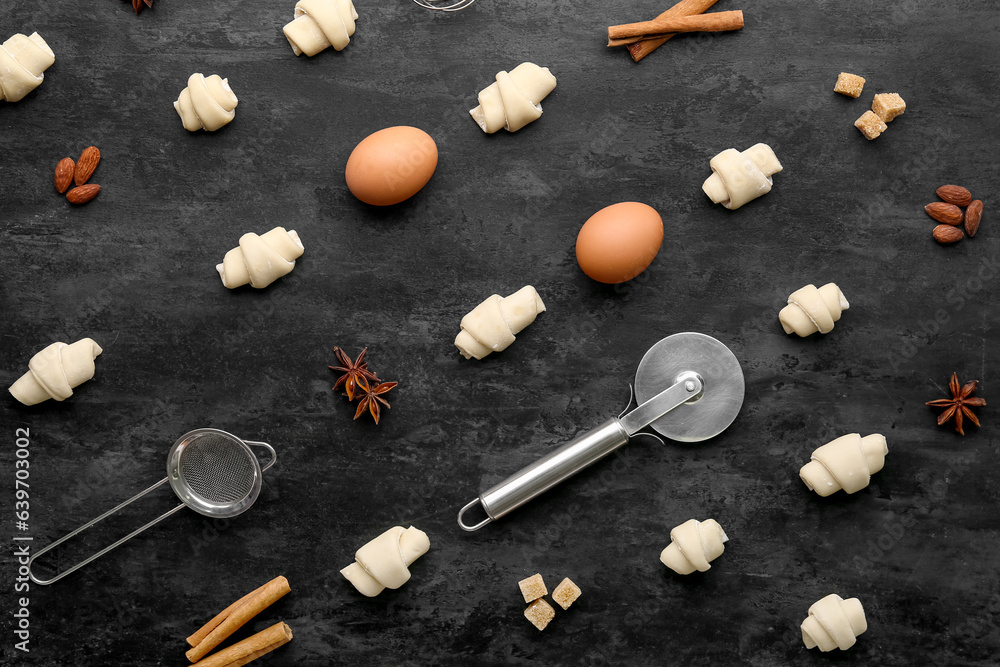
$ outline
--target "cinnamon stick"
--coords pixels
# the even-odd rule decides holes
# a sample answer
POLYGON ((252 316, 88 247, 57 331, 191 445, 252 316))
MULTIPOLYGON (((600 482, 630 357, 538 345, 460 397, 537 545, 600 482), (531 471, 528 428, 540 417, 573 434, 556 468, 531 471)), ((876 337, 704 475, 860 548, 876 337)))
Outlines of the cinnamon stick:
POLYGON ((289 642, 293 637, 290 627, 282 621, 197 663, 194 667, 241 667, 289 642))
POLYGON ((649 21, 608 27, 609 46, 615 46, 629 44, 647 39, 657 38, 682 32, 716 32, 738 30, 744 26, 743 11, 716 12, 707 14, 659 18, 649 21))
POLYGON ((202 641, 220 624, 231 614, 233 610, 248 599, 262 590, 268 584, 265 584, 251 592, 234 602, 185 640, 192 647, 196 646, 202 641))
MULTIPOLYGON (((284 576, 279 576, 227 608, 228 614, 224 611, 211 621, 205 627, 215 623, 214 627, 194 646, 186 652, 186 656, 193 664, 202 658, 251 619, 290 591, 289 583, 284 576), (216 622, 221 614, 227 614, 220 621, 216 622)), ((204 628, 193 634, 192 638, 199 636, 204 628)))
MULTIPOLYGON (((665 18, 675 16, 697 15, 705 12, 718 2, 718 0, 682 0, 675 5, 661 14, 656 18, 665 18)), ((672 33, 658 38, 644 40, 627 45, 628 50, 634 62, 638 62, 661 46, 677 33, 672 33)))

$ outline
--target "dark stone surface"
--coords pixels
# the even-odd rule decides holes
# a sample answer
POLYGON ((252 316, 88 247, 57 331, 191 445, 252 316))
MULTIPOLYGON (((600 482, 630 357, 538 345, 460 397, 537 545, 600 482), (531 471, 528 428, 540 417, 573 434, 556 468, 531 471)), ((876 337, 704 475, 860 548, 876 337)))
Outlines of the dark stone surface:
MULTIPOLYGON (((401 0, 359 4, 358 32, 346 51, 295 59, 281 33, 294 2, 161 0, 137 17, 121 2, 5 0, 0 35, 38 30, 58 54, 43 86, 17 105, 0 104, 0 261, 3 267, 2 382, 10 384, 43 345, 91 336, 104 346, 96 377, 68 401, 29 408, 4 400, 2 532, 12 537, 14 428, 31 428, 31 534, 40 547, 160 478, 170 443, 187 430, 209 425, 272 443, 281 455, 253 509, 225 524, 185 511, 58 585, 31 588, 31 654, 14 653, 9 614, 2 622, 5 665, 184 665, 184 637, 236 597, 282 573, 294 591, 240 634, 286 620, 295 640, 262 663, 271 665, 410 664, 988 665, 1000 652, 998 443, 990 406, 966 438, 937 426, 924 401, 944 395, 950 372, 983 380, 981 395, 994 401, 999 251, 994 221, 998 13, 990 0, 720 2, 718 9, 745 8, 748 27, 735 35, 679 37, 638 65, 601 42, 607 24, 654 17, 666 3, 484 0, 457 16, 434 15, 401 0), (619 411, 639 358, 659 338, 688 329, 726 341, 744 365, 748 389, 743 413, 725 434, 703 445, 656 444, 643 440, 497 524, 467 535, 454 524, 458 508, 486 486, 619 411), (349 151, 368 133, 393 124, 419 125, 438 141, 441 164, 426 190, 392 210, 369 209, 350 196, 341 176, 349 151), (598 208, 622 200, 646 201, 664 215, 665 245, 645 275, 619 288, 596 285, 578 271, 573 252, 576 230, 598 208), (549 66, 560 80, 541 120, 515 135, 483 136, 466 112, 496 71, 526 60, 549 66), (462 315, 491 292, 508 293, 528 283, 537 286, 549 309, 504 353, 480 362, 461 360, 451 344, 462 315), (820 499, 804 488, 796 473, 816 446, 849 431, 884 433, 891 447, 885 470, 860 494, 820 499), (393 524, 425 529, 433 542, 405 587, 363 599, 338 574, 359 546, 393 524), (213 267, 243 232, 297 228, 307 248, 296 270, 264 291, 223 289, 213 267), (715 152, 770 143, 785 166, 772 193, 735 213, 711 205, 699 189, 715 152), (797 627, 810 604, 831 591, 863 599, 871 627, 849 653, 825 655, 804 650, 797 627), (373 368, 399 383, 381 427, 353 417, 347 400, 331 392, 334 344, 355 352, 368 344, 373 368), (191 71, 227 75, 241 100, 234 123, 214 135, 185 133, 171 105, 191 71), (853 305, 831 335, 803 340, 782 334, 775 315, 789 293, 806 283, 839 282, 853 305), (657 562, 670 528, 691 517, 718 519, 733 539, 705 575, 676 577, 657 562), (965 184, 987 203, 978 237, 947 248, 934 244, 922 207, 946 181, 965 184), (516 581, 537 571, 553 586, 566 575, 583 587, 581 600, 540 634, 523 619, 516 581), (105 187, 96 202, 74 210, 51 188, 53 165, 93 142, 105 157, 93 179, 105 187), (866 142, 851 124, 882 91, 899 91, 910 107, 877 142, 866 142), (831 91, 842 69, 868 77, 864 97, 852 101, 831 91)), ((93 531, 62 563, 173 505, 167 490, 127 516, 93 531)), ((12 544, 3 549, 3 608, 14 608, 12 544)))

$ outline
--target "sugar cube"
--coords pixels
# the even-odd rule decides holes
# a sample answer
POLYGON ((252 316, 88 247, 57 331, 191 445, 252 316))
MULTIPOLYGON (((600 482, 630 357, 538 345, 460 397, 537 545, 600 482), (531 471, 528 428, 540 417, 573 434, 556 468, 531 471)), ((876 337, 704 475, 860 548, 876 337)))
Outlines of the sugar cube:
POLYGON ((872 106, 872 110, 886 123, 890 122, 895 118, 905 112, 906 106, 905 101, 896 93, 881 93, 875 95, 872 106))
POLYGON ((529 603, 545 596, 548 592, 540 572, 520 581, 519 586, 525 602, 529 603))
POLYGON ((854 124, 868 140, 872 140, 880 136, 880 134, 886 130, 887 126, 877 114, 869 110, 864 113, 854 124))
POLYGON ((568 578, 564 578, 553 591, 552 596, 553 600, 566 610, 572 605, 574 601, 578 599, 582 593, 581 589, 573 582, 568 578))
POLYGON ((544 630, 554 617, 555 613, 554 609, 543 599, 537 599, 528 606, 524 612, 525 617, 540 631, 544 630))
POLYGON ((834 90, 835 92, 849 96, 857 99, 862 93, 863 88, 866 82, 865 78, 845 72, 841 72, 838 77, 834 90))

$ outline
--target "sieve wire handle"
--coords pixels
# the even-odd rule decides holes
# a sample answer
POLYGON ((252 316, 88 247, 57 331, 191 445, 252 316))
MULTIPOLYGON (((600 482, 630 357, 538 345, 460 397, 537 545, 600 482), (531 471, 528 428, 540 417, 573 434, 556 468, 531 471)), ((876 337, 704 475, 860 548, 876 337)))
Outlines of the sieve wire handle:
POLYGON ((38 578, 31 571, 31 567, 35 559, 115 513, 158 488, 167 482, 169 478, 165 478, 110 510, 106 512, 37 552, 29 558, 27 565, 29 576, 34 583, 41 585, 50 585, 104 555, 155 524, 172 515, 187 506, 182 504, 170 510, 89 557, 50 579, 44 580, 38 578))
POLYGON ((244 441, 247 445, 250 445, 264 448, 268 450, 270 458, 266 465, 261 467, 261 472, 265 471, 271 467, 276 463, 276 452, 272 446, 265 442, 251 441, 248 440, 244 441))

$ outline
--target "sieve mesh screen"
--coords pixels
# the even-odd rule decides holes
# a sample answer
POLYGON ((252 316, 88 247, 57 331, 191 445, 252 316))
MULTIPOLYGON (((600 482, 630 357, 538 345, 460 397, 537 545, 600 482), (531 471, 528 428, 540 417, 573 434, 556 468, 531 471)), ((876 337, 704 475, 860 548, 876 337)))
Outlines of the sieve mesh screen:
POLYGON ((255 472, 253 456, 240 441, 222 434, 210 433, 197 436, 185 447, 180 457, 178 474, 181 479, 192 491, 203 499, 213 503, 234 503, 242 500, 252 491, 255 472))

